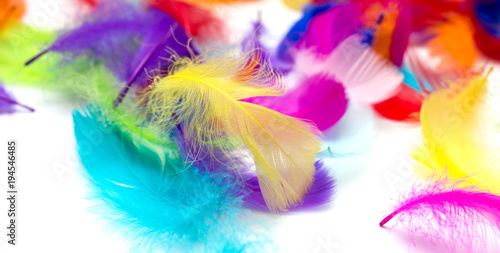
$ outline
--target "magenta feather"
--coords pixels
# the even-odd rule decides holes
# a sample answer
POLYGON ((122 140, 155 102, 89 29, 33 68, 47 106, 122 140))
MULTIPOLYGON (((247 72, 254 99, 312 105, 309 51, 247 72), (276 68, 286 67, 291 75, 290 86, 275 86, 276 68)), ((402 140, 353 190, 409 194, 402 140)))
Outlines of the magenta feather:
POLYGON ((291 27, 276 49, 275 62, 274 66, 277 66, 285 73, 289 71, 293 68, 294 60, 293 52, 295 51, 297 46, 299 42, 306 32, 312 18, 336 6, 337 5, 333 3, 321 5, 311 4, 307 6, 303 10, 303 14, 301 18, 291 27))
POLYGON ((297 71, 306 70, 308 75, 313 75, 319 73, 325 73, 339 81, 343 84, 350 100, 362 103, 369 104, 380 102, 385 100, 396 94, 399 89, 404 77, 399 68, 373 50, 369 45, 363 42, 363 37, 359 34, 354 34, 344 40, 326 57, 320 57, 305 50, 298 55, 296 66, 297 71))
MULTIPOLYGON (((333 126, 345 113, 347 109, 348 101, 343 85, 325 73, 318 73, 299 82, 298 86, 288 91, 285 96, 261 97, 257 97, 245 99, 246 102, 257 104, 293 117, 310 120, 316 124, 319 130, 323 131, 333 126)), ((271 58, 268 52, 261 43, 259 39, 264 30, 260 21, 254 23, 254 32, 246 37, 243 41, 242 46, 245 51, 253 54, 258 61, 257 68, 263 65, 269 65, 273 63, 271 58)))
MULTIPOLYGON (((324 73, 342 83, 349 98, 356 102, 371 104, 383 101, 396 94, 401 87, 403 76, 396 65, 381 56, 371 48, 369 43, 370 39, 366 29, 361 22, 361 11, 356 4, 351 3, 346 5, 335 6, 314 16, 311 20, 296 46, 295 51, 289 52, 294 60, 294 71, 310 76, 315 74, 324 73)), ((398 64, 401 64, 408 42, 410 23, 407 17, 401 16, 401 21, 395 29, 394 37, 399 37, 390 45, 391 55, 391 60, 398 64)))
POLYGON ((332 7, 332 8, 313 17, 310 22, 305 33, 297 45, 298 49, 311 48, 319 55, 327 55, 343 41, 348 37, 356 33, 361 31, 362 24, 360 18, 360 12, 358 7, 353 4, 349 4, 345 5, 332 7))
POLYGON ((348 102, 343 85, 332 78, 321 73, 307 78, 295 88, 287 92, 286 95, 279 97, 260 97, 249 99, 248 102, 261 105, 290 116, 310 120, 316 124, 319 130, 323 131, 333 126, 346 113, 348 102))
POLYGON ((492 231, 498 238, 500 229, 500 196, 494 195, 487 192, 481 191, 471 186, 459 187, 458 183, 452 186, 448 186, 445 178, 429 185, 415 188, 403 198, 395 208, 393 212, 386 217, 380 222, 380 226, 384 226, 388 222, 398 216, 397 222, 401 223, 405 223, 410 232, 415 233, 416 232, 421 233, 432 241, 438 240, 448 247, 451 251, 455 251, 458 247, 469 252, 478 252, 484 250, 487 244, 492 231))

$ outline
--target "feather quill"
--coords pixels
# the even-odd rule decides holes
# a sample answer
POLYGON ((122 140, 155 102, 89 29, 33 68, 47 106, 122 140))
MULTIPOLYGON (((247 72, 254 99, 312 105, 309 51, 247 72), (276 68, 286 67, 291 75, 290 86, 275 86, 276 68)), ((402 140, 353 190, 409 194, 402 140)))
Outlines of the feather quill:
POLYGON ((492 235, 496 237, 500 236, 500 197, 470 186, 450 186, 445 178, 423 186, 418 186, 401 198, 398 204, 394 207, 394 211, 380 222, 380 226, 385 226, 385 224, 394 219, 398 223, 404 224, 411 233, 421 233, 430 240, 442 242, 452 252, 459 250, 465 250, 469 252, 483 252, 491 241, 490 239, 492 235))
POLYGON ((14 112, 14 104, 16 104, 11 102, 11 101, 15 101, 13 97, 8 93, 1 83, 0 84, 0 114, 5 113, 9 114, 10 113, 14 112))
POLYGON ((42 86, 54 77, 51 67, 54 63, 54 59, 48 59, 35 63, 28 68, 25 68, 24 63, 30 57, 39 52, 39 48, 52 41, 55 37, 53 33, 41 30, 19 23, 18 23, 7 28, 4 33, 0 34, 0 80, 10 85, 15 85, 42 86))
POLYGON ((267 246, 265 238, 248 229, 249 213, 242 208, 244 192, 242 182, 230 174, 219 171, 208 172, 184 162, 177 151, 177 146, 171 141, 159 149, 166 160, 159 159, 158 150, 151 150, 144 139, 132 141, 115 130, 113 125, 95 119, 100 117, 98 108, 90 107, 87 112, 74 112, 75 134, 79 154, 89 180, 90 192, 90 199, 96 203, 92 210, 108 222, 109 227, 121 232, 130 242, 132 251, 150 252, 155 251, 169 251, 238 252, 250 252, 261 251, 267 246))
POLYGON ((210 147, 220 145, 220 140, 226 139, 232 147, 245 147, 253 157, 260 185, 267 204, 271 211, 286 210, 290 206, 300 203, 313 181, 315 155, 320 149, 320 143, 316 136, 320 132, 313 125, 257 105, 241 101, 243 99, 259 96, 276 96, 284 94, 284 87, 279 77, 274 74, 269 66, 261 66, 255 69, 247 64, 252 58, 252 54, 241 55, 237 52, 223 52, 218 55, 203 55, 193 59, 186 58, 177 60, 172 66, 171 75, 163 78, 157 78, 144 97, 144 101, 154 124, 168 133, 177 127, 176 121, 181 123, 183 130, 196 141, 210 147), (245 70, 252 74, 245 80, 238 78, 245 70), (175 121, 171 115, 176 115, 175 121))
POLYGON ((34 109, 25 105, 21 104, 15 100, 13 96, 7 92, 7 91, 0 82, 0 114, 5 113, 9 114, 14 112, 15 110, 14 106, 19 106, 24 108, 34 113, 34 109))
POLYGON ((114 71, 121 80, 128 80, 132 67, 130 63, 133 62, 135 54, 144 36, 151 27, 151 20, 148 13, 122 1, 110 2, 112 1, 105 1, 97 6, 81 25, 74 29, 65 32, 54 41, 51 46, 47 48, 25 63, 29 65, 44 55, 49 52, 56 52, 64 55, 72 60, 76 57, 83 56, 90 56, 89 62, 93 59, 98 60, 114 71))
POLYGON ((147 87, 150 83, 151 76, 154 76, 166 70, 171 63, 170 59, 175 55, 181 57, 188 56, 192 56, 196 54, 195 50, 189 43, 190 40, 184 30, 171 18, 167 15, 157 10, 151 9, 148 14, 156 18, 155 23, 144 40, 135 58, 134 67, 126 84, 120 93, 119 97, 114 102, 115 108, 121 102, 131 87, 133 83, 139 84, 142 88, 147 87))

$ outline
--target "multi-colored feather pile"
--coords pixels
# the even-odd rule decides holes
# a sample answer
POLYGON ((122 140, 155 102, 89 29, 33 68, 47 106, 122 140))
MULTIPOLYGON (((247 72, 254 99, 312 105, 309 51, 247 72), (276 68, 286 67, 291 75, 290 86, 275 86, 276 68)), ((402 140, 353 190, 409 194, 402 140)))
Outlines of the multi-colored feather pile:
MULTIPOLYGON (((490 136, 496 135, 499 122, 490 110, 496 97, 483 72, 491 60, 500 60, 500 6, 497 1, 477 0, 438 1, 428 0, 362 0, 340 1, 312 0, 283 0, 284 4, 303 13, 277 45, 265 42, 266 24, 262 18, 248 25, 250 31, 231 42, 232 32, 220 9, 235 4, 253 4, 256 0, 146 0, 142 1, 76 0, 80 10, 67 28, 56 31, 41 30, 20 21, 27 7, 23 0, 0 1, 0 80, 7 85, 22 85, 59 91, 84 105, 73 114, 78 153, 88 179, 90 199, 96 204, 93 209, 114 229, 121 232, 130 244, 131 251, 248 252, 274 251, 274 246, 267 230, 250 210, 280 214, 284 212, 316 208, 330 201, 335 191, 335 181, 329 167, 320 158, 355 156, 365 151, 374 137, 372 111, 387 119, 421 125, 424 142, 413 154, 427 176, 446 173, 447 177, 462 181, 453 185, 441 179, 409 194, 380 225, 384 225, 396 216, 411 229, 442 242, 451 249, 482 250, 487 237, 498 231, 500 206, 500 175, 497 143, 490 136), (369 114, 359 114, 363 107, 369 114)), ((0 113, 12 113, 19 107, 34 110, 20 103, 0 85, 0 113)))
POLYGON ((130 139, 127 133, 114 127, 110 128, 97 107, 89 107, 85 112, 74 112, 75 134, 78 145, 80 158, 86 169, 92 191, 89 197, 97 203, 93 210, 98 213, 107 221, 112 229, 121 232, 130 240, 131 250, 144 252, 181 250, 211 252, 250 252, 261 251, 266 248, 265 239, 254 230, 248 229, 252 224, 248 211, 243 208, 243 199, 248 193, 241 178, 222 167, 212 171, 208 168, 186 163, 179 151, 174 141, 168 141, 162 145, 154 145, 146 139, 130 139), (249 241, 246 236, 253 235, 256 241, 249 241))
MULTIPOLYGON (((243 99, 260 96, 278 96, 284 94, 284 86, 280 79, 269 66, 261 65, 256 69, 246 62, 253 60, 251 53, 241 56, 237 54, 214 53, 216 56, 203 55, 193 59, 186 58, 178 60, 171 66, 170 75, 162 78, 158 77, 145 93, 142 99, 146 106, 147 114, 151 114, 151 123, 168 133, 174 130, 180 125, 186 135, 195 140, 200 146, 211 151, 214 147, 223 149, 228 156, 237 149, 246 148, 238 152, 249 152, 253 158, 262 193, 271 211, 286 210, 289 206, 298 205, 313 182, 315 154, 320 151, 320 143, 316 136, 319 132, 314 125, 276 112, 258 105, 241 101, 243 99)), ((198 156, 195 149, 193 156, 198 156)))

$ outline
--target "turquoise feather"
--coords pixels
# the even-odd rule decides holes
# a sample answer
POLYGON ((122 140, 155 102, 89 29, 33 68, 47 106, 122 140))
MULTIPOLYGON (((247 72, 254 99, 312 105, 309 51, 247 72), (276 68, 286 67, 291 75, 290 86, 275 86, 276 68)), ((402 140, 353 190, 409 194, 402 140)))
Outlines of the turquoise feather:
POLYGON ((131 251, 148 252, 154 251, 179 252, 261 252, 267 243, 264 237, 248 229, 251 219, 250 213, 242 208, 244 183, 224 170, 213 172, 184 163, 174 142, 163 149, 164 158, 160 158, 158 149, 151 150, 148 145, 143 145, 135 139, 131 141, 127 136, 105 122, 97 120, 103 118, 95 108, 90 107, 84 112, 74 111, 75 136, 80 157, 89 179, 90 197, 96 204, 92 209, 104 218, 112 228, 122 232, 131 244, 131 251))

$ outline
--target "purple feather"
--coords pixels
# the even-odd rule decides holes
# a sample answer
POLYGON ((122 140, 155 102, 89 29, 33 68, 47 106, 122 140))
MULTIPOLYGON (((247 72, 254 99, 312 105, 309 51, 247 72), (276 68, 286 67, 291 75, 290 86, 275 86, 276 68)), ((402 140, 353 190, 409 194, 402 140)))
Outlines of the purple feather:
POLYGON ((255 55, 259 55, 259 64, 261 65, 272 66, 272 69, 277 73, 288 73, 291 69, 291 64, 281 60, 278 56, 272 56, 269 49, 263 45, 261 41, 261 37, 267 33, 265 26, 261 23, 261 16, 259 12, 258 21, 253 23, 253 29, 242 41, 241 45, 244 52, 249 53, 251 52, 255 55))
POLYGON ((300 85, 283 96, 279 97, 260 97, 248 99, 247 102, 255 103, 268 108, 293 117, 305 119, 313 121, 322 132, 331 127, 340 120, 347 110, 348 100, 345 93, 343 85, 329 77, 320 73, 304 80, 300 85))
MULTIPOLYGON (((236 178, 240 178, 244 183, 245 189, 242 189, 238 196, 244 196, 245 205, 251 208, 261 211, 270 212, 264 200, 258 181, 257 175, 251 171, 252 163, 244 162, 245 158, 241 157, 235 152, 230 159, 224 152, 212 152, 216 155, 212 156, 202 147, 194 145, 190 138, 184 135, 182 129, 179 124, 178 128, 179 134, 174 138, 177 144, 180 152, 186 157, 186 161, 193 164, 198 168, 202 168, 207 170, 207 172, 213 173, 219 171, 222 173, 231 173, 236 178)), ((302 204, 298 206, 290 207, 289 211, 307 210, 329 203, 334 193, 335 179, 328 173, 328 168, 318 161, 315 164, 316 171, 315 172, 313 185, 304 198, 302 204)), ((172 120, 177 120, 174 115, 172 120)), ((217 147, 210 147, 213 149, 217 149, 217 147)))
POLYGON ((416 188, 406 196, 399 203, 394 209, 395 210, 380 222, 380 226, 383 226, 392 219, 397 216, 397 222, 406 224, 405 226, 413 233, 417 232, 421 233, 433 241, 438 240, 448 247, 453 253, 458 247, 469 252, 482 252, 488 241, 492 231, 496 237, 500 236, 500 197, 477 189, 471 186, 463 187, 458 187, 460 182, 451 187, 447 185, 446 179, 442 179, 430 185, 416 188))
POLYGON ((13 97, 8 93, 4 87, 0 84, 0 113, 7 113, 9 114, 14 112, 15 111, 14 107, 14 103, 9 102, 11 101, 15 101, 13 97))
POLYGON ((292 55, 292 51, 305 33, 309 24, 311 23, 312 18, 326 11, 336 7, 336 4, 332 3, 327 4, 321 4, 323 5, 313 4, 307 5, 303 10, 303 14, 302 18, 295 23, 290 29, 278 46, 276 56, 276 62, 280 62, 280 65, 287 66, 289 70, 293 64, 294 60, 292 55))
POLYGON ((297 49, 310 48, 320 55, 327 55, 345 39, 351 35, 362 31, 362 24, 359 18, 360 14, 359 8, 353 4, 347 4, 340 6, 336 6, 313 17, 309 24, 305 33, 297 44, 297 49))
POLYGON ((149 19, 146 12, 137 10, 133 5, 125 3, 121 1, 106 1, 97 6, 83 24, 76 28, 64 33, 48 48, 27 62, 26 65, 28 65, 43 55, 48 52, 55 52, 60 53, 70 58, 92 54, 95 59, 100 61, 118 77, 122 80, 127 80, 132 68, 130 64, 134 59, 137 50, 144 36, 151 27, 149 19))
MULTIPOLYGON (((334 193, 335 181, 333 177, 329 174, 328 170, 321 162, 317 161, 315 164, 316 169, 313 184, 310 190, 305 196, 301 205, 288 208, 290 211, 309 210, 330 202, 334 193)), ((269 210, 264 200, 261 190, 259 186, 257 175, 247 175, 245 184, 250 191, 250 194, 244 198, 245 205, 256 210, 268 212, 269 210)))
MULTIPOLYGON (((244 101, 260 105, 287 115, 313 121, 317 126, 319 130, 325 130, 333 126, 346 113, 348 101, 342 84, 323 74, 317 74, 302 81, 300 85, 283 96, 277 97, 257 97, 246 99, 244 101)), ((260 21, 254 24, 255 32, 244 39, 242 44, 245 51, 250 52, 257 56, 259 61, 255 67, 262 65, 272 65, 268 51, 260 44, 259 37, 263 29, 260 21)))
POLYGON ((9 114, 14 112, 15 111, 15 107, 16 105, 24 108, 32 112, 36 111, 32 108, 25 105, 21 104, 14 99, 12 95, 8 93, 1 83, 0 84, 0 114, 4 113, 9 114))
POLYGON ((197 53, 194 48, 190 43, 190 39, 184 29, 169 16, 160 11, 151 8, 148 15, 154 18, 155 22, 144 40, 138 53, 135 57, 133 70, 129 77, 126 85, 113 105, 117 106, 123 99, 133 83, 137 83, 142 87, 149 85, 150 77, 159 74, 163 71, 167 70, 171 63, 170 59, 174 56, 183 57, 191 56, 197 53))

